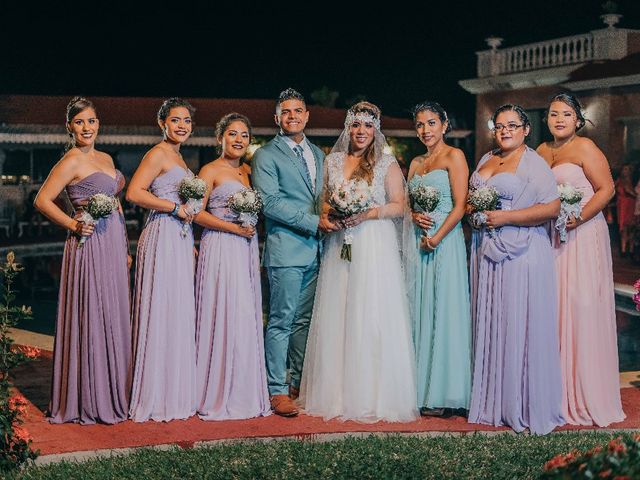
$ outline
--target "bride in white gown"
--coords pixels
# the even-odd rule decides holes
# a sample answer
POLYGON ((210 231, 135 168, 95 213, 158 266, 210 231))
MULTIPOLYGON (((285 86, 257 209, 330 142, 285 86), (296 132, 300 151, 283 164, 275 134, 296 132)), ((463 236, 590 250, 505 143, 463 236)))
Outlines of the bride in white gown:
MULTIPOLYGON (((347 114, 344 131, 325 161, 325 192, 346 179, 365 179, 373 187, 373 208, 362 214, 343 219, 343 225, 349 229, 329 234, 326 240, 319 274, 312 320, 308 337, 299 402, 308 414, 363 422, 390 421, 411 421, 417 418, 414 356, 401 263, 399 232, 406 203, 404 178, 394 156, 382 153, 387 141, 380 131, 380 109, 367 102, 360 102, 352 107, 347 114), (352 257, 350 262, 340 257, 346 231, 352 235, 352 257)), ((329 207, 325 202, 323 212, 328 215, 329 207)))

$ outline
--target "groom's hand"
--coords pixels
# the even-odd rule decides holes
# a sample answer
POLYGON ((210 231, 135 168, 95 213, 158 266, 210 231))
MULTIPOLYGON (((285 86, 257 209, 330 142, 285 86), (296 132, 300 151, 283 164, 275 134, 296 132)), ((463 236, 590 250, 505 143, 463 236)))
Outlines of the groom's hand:
POLYGON ((326 233, 336 231, 340 229, 338 225, 337 225, 331 221, 330 221, 329 217, 325 215, 321 215, 320 220, 318 226, 318 231, 326 233))

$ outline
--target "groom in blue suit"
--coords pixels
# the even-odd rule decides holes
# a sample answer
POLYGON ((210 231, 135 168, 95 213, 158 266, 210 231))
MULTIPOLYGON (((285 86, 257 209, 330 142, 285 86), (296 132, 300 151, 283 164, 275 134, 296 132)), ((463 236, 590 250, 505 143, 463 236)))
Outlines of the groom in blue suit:
POLYGON ((270 287, 270 312, 265 337, 265 351, 268 387, 273 411, 281 416, 295 416, 299 412, 294 401, 298 394, 319 266, 320 233, 338 229, 326 217, 320 218, 324 153, 304 136, 304 131, 309 115, 304 98, 300 93, 290 88, 281 92, 276 104, 275 122, 280 128, 280 133, 268 143, 255 152, 252 163, 252 184, 262 195, 266 220, 266 239, 262 263, 267 269, 270 287), (286 385, 287 362, 290 370, 290 384, 286 385))

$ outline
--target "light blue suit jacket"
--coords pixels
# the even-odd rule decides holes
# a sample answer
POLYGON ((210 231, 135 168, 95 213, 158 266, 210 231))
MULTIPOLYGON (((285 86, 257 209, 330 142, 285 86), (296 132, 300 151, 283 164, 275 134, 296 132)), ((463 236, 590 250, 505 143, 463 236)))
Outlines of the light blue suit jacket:
POLYGON ((254 187, 261 193, 264 204, 263 212, 266 218, 266 238, 262 264, 268 267, 289 267, 310 265, 318 256, 320 245, 318 230, 322 185, 324 152, 307 140, 313 152, 316 164, 316 190, 314 194, 303 165, 282 137, 278 135, 254 153, 252 164, 252 179, 254 187))

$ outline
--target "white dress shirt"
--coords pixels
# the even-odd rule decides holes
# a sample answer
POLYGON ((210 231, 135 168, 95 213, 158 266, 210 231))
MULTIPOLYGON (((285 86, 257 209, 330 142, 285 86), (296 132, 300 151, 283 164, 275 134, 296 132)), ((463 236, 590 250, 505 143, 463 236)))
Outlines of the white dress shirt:
POLYGON ((315 193, 315 188, 316 176, 317 172, 316 167, 315 157, 311 148, 307 140, 305 135, 302 140, 299 144, 286 135, 282 135, 282 137, 286 143, 292 150, 295 156, 294 146, 298 146, 302 147, 303 151, 303 157, 307 165, 312 185, 313 190, 315 193))

